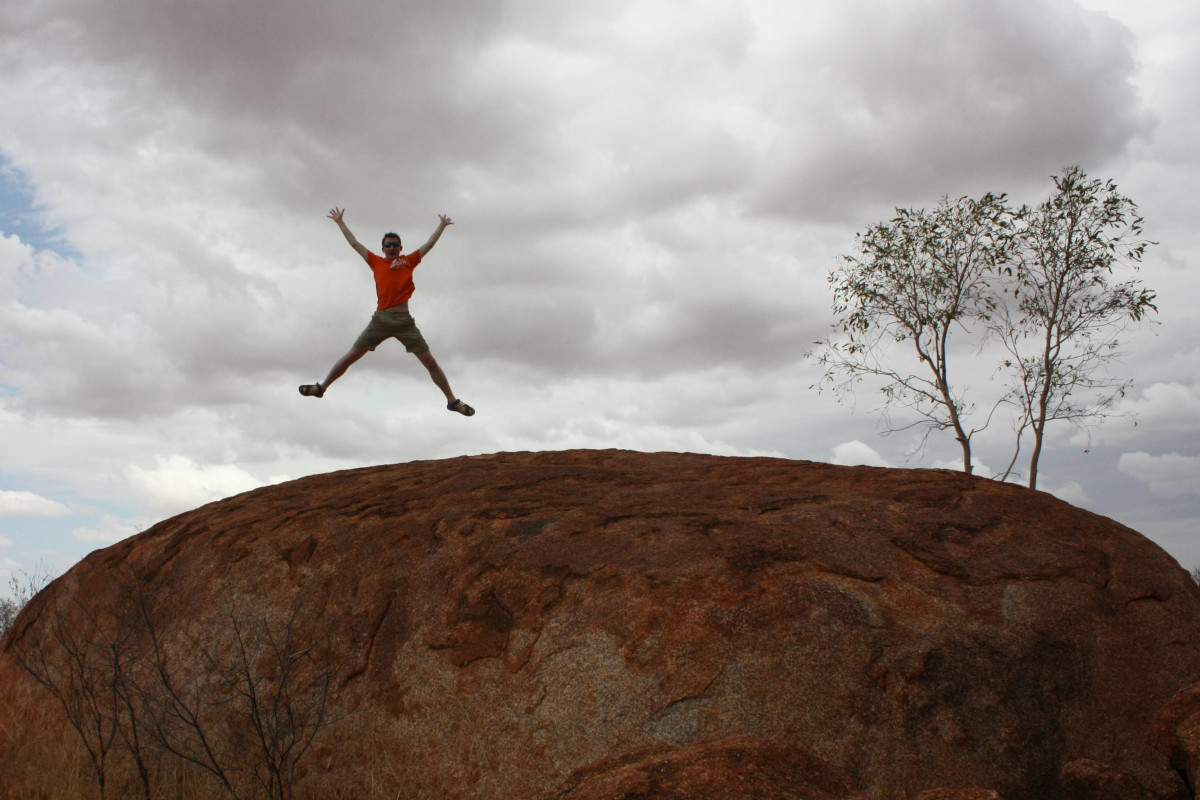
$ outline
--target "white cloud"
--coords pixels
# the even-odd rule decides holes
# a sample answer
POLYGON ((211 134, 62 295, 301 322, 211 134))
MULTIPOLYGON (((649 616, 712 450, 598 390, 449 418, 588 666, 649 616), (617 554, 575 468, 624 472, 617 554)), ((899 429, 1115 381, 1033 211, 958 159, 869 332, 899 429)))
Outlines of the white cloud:
POLYGON ((832 452, 831 463, 838 465, 849 466, 862 465, 880 467, 887 467, 891 466, 883 456, 870 446, 858 440, 841 443, 834 447, 832 452))
POLYGON ((94 545, 108 545, 122 540, 142 531, 146 526, 138 523, 120 519, 104 514, 96 527, 79 527, 72 530, 72 535, 77 541, 94 545))
POLYGON ((72 513, 68 507, 60 502, 49 499, 28 491, 0 491, 0 517, 53 517, 66 516, 72 513))
MULTIPOLYGON (((1200 437, 1200 374, 1193 377, 1190 373, 1195 371, 1195 363, 1200 357, 1200 349, 1167 347, 1163 357, 1156 357, 1154 352, 1147 354, 1145 362, 1128 358, 1130 372, 1146 363, 1153 365, 1155 373, 1189 377, 1192 381, 1151 382, 1143 388, 1137 387, 1118 402, 1116 412, 1120 417, 1108 420, 1102 425, 1087 429, 1074 431, 1070 441, 1074 446, 1115 445, 1145 438, 1150 435, 1169 438, 1200 437)), ((1159 342, 1151 340, 1147 344, 1160 351, 1159 342)))
MULTIPOLYGON (((994 477, 995 473, 988 465, 980 460, 973 452, 972 463, 972 474, 979 477, 988 478, 994 477)), ((935 461, 931 466, 934 468, 941 469, 961 471, 963 468, 963 458, 960 456, 953 458, 948 458, 935 461)))
POLYGON ((1050 487, 1039 487, 1062 500, 1077 506, 1086 507, 1091 500, 1091 498, 1086 490, 1081 484, 1076 481, 1068 481, 1061 485, 1050 487))
POLYGON ((171 515, 195 508, 204 504, 260 487, 264 483, 234 464, 199 465, 186 456, 176 454, 165 458, 157 458, 155 468, 147 469, 134 465, 125 472, 134 491, 141 495, 147 507, 158 514, 171 515))
POLYGON ((1200 457, 1182 455, 1177 453, 1156 456, 1141 452, 1123 453, 1119 461, 1119 469, 1123 474, 1147 484, 1150 492, 1158 497, 1173 498, 1192 494, 1200 496, 1200 457))
POLYGON ((33 260, 32 255, 32 248, 25 244, 16 235, 0 236, 0 307, 10 308, 16 302, 18 276, 28 273, 33 260))
POLYGON ((1136 415, 1139 425, 1150 425, 1159 430, 1200 431, 1200 386, 1194 385, 1189 386, 1176 382, 1169 383, 1155 383, 1145 388, 1138 397, 1129 400, 1122 405, 1122 410, 1136 415))
POLYGON ((0 534, 0 548, 13 546, 13 541, 4 536, 0 534))

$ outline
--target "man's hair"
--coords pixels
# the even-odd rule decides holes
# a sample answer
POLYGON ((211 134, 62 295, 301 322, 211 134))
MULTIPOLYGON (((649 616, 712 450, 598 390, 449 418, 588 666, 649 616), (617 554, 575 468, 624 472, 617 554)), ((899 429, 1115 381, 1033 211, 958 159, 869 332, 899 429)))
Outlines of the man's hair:
POLYGON ((393 232, 389 232, 384 234, 381 240, 381 248, 386 240, 390 238, 394 238, 398 241, 401 241, 401 237, 397 233, 393 232))

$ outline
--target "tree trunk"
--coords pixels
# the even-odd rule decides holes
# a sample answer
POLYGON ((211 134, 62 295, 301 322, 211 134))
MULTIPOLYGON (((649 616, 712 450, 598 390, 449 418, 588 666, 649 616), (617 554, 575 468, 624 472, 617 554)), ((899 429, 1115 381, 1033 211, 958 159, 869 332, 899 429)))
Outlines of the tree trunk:
POLYGON ((1030 462, 1030 471, 1028 485, 1032 490, 1037 488, 1038 465, 1042 448, 1043 432, 1043 428, 1039 425, 1034 425, 1034 444, 1030 462))

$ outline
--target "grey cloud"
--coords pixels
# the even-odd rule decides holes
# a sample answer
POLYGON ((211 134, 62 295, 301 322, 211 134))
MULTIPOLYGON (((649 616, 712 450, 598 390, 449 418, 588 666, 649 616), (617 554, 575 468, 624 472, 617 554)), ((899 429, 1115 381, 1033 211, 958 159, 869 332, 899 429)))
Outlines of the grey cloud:
POLYGON ((707 193, 745 196, 757 212, 840 218, 860 200, 889 203, 986 188, 1015 189, 1071 163, 1089 163, 1114 155, 1149 124, 1130 81, 1135 65, 1127 32, 1108 18, 1056 0, 1024 4, 939 2, 915 7, 861 1, 842 5, 824 44, 802 42, 779 64, 755 51, 756 32, 750 13, 699 8, 693 26, 668 43, 637 27, 636 4, 612 4, 607 15, 481 2, 426 4, 271 2, 232 5, 122 0, 113 4, 47 3, 42 25, 57 32, 71 19, 79 33, 66 43, 81 55, 148 75, 161 92, 222 120, 196 130, 212 153, 254 152, 256 168, 270 170, 275 186, 295 185, 282 202, 317 199, 312 187, 338 182, 354 187, 380 185, 363 199, 415 209, 393 186, 417 186, 423 195, 504 197, 529 220, 628 218, 707 193), (521 44, 523 56, 488 60, 521 44))
MULTIPOLYGON (((246 184, 274 189, 269 203, 324 202, 314 187, 342 184, 350 187, 384 181, 393 190, 402 175, 406 184, 428 185, 442 178, 447 162, 485 148, 497 138, 464 133, 480 130, 478 110, 461 104, 462 67, 500 15, 499 4, 458 0, 436 4, 401 4, 365 1, 341 4, 319 2, 191 3, 180 0, 118 0, 103 4, 62 1, 42 3, 17 19, 10 30, 15 53, 69 49, 75 63, 86 66, 90 80, 107 81, 106 92, 128 94, 121 108, 154 107, 163 129, 213 156, 244 163, 244 170, 271 174, 271 180, 246 184), (187 109, 188 131, 170 130, 175 109, 187 109)), ((104 124, 119 135, 130 133, 113 125, 109 109, 104 124)), ((32 70, 37 59, 23 60, 32 70)), ((79 80, 65 72, 61 79, 79 80)))
MULTIPOLYGON (((759 63, 749 14, 725 12, 720 28, 702 23, 664 59, 652 30, 622 28, 622 16, 588 18, 541 9, 472 15, 464 33, 454 15, 476 9, 446 6, 409 15, 364 3, 341 7, 153 5, 124 0, 107 13, 82 5, 72 11, 90 33, 78 43, 94 58, 149 71, 169 97, 188 102, 196 142, 206 154, 240 165, 264 206, 316 204, 328 186, 343 185, 352 194, 351 225, 368 242, 385 215, 431 218, 431 203, 459 199, 468 215, 454 283, 425 283, 418 303, 447 292, 464 311, 445 343, 485 358, 508 358, 553 372, 629 370, 630 353, 638 353, 636 374, 671 373, 734 361, 775 368, 792 363, 823 330, 810 311, 826 300, 769 305, 726 286, 745 279, 713 260, 714 238, 697 217, 671 217, 705 197, 758 199, 757 211, 823 217, 870 194, 900 196, 926 185, 941 192, 977 167, 965 164, 981 127, 993 119, 1029 120, 1050 100, 1027 100, 1070 23, 1088 33, 1080 75, 1098 84, 1127 85, 1128 60, 1117 57, 1109 74, 1095 71, 1090 48, 1122 41, 1116 28, 1067 9, 1059 34, 1032 34, 1058 6, 1038 5, 1035 13, 991 5, 992 18, 976 18, 949 4, 889 17, 876 3, 854 3, 839 24, 852 28, 861 49, 823 47, 794 54, 796 69, 759 63), (645 266, 616 264, 592 240, 630 224, 653 232, 637 246, 660 245, 673 257, 646 278, 645 266), (839 114, 817 139, 786 143, 781 159, 760 160, 753 128, 764 115, 801 132, 818 130, 828 118, 798 119, 802 110, 839 114), (807 95, 800 108, 780 104, 790 74, 807 95), (662 313, 651 327, 638 327, 638 312, 649 307, 662 313), (776 83, 738 89, 776 66, 776 83), (558 66, 568 71, 561 86, 552 71, 558 66), (560 252, 545 252, 548 235, 560 252)), ((282 276, 249 274, 206 252, 203 236, 188 244, 176 298, 146 313, 160 346, 171 356, 170 373, 150 387, 151 397, 237 401, 228 392, 188 387, 282 368, 325 369, 311 353, 330 339, 347 341, 360 324, 343 301, 316 323, 270 285, 282 276)), ((784 280, 775 287, 781 297, 796 297, 804 284, 784 280)), ((404 231, 411 246, 426 233, 404 231)), ((1059 99, 1053 79, 1043 95, 1059 99)))
POLYGON ((801 365, 808 345, 822 328, 803 318, 794 306, 778 303, 710 300, 706 303, 666 308, 666 324, 612 331, 612 339, 597 343, 597 365, 624 377, 650 379, 732 365, 761 374, 801 365))
POLYGON ((445 343, 473 357, 533 365, 552 374, 591 373, 596 365, 590 355, 590 343, 598 333, 594 306, 582 295, 570 292, 549 290, 530 294, 514 291, 464 298, 463 309, 472 309, 469 314, 443 326, 453 326, 445 335, 445 343))
MULTIPOLYGON (((191 3, 184 0, 115 0, 102 4, 78 0, 39 3, 16 22, 24 35, 43 33, 57 37, 79 57, 107 64, 124 64, 151 72, 166 90, 228 113, 277 114, 287 111, 314 79, 326 78, 321 88, 332 95, 343 83, 348 65, 358 77, 375 75, 380 89, 390 85, 411 91, 433 80, 433 90, 451 81, 455 75, 442 72, 494 24, 502 7, 477 0, 449 0, 435 4, 361 0, 335 4, 314 0, 263 0, 253 3, 191 3)), ((375 99, 382 104, 395 96, 381 92, 375 99)), ((358 107, 357 117, 371 113, 371 108, 358 107)), ((356 98, 355 91, 342 91, 343 98, 356 98)), ((355 105, 335 106, 334 111, 354 109, 355 105)))
POLYGON ((461 306, 469 315, 438 323, 447 329, 441 341, 468 356, 523 365, 550 377, 581 374, 628 379, 659 379, 731 365, 747 369, 769 371, 799 365, 810 343, 825 332, 825 318, 805 317, 793 304, 747 299, 698 298, 687 302, 649 302, 645 297, 616 308, 598 308, 587 295, 568 292, 543 291, 531 296, 520 292, 492 294, 488 300, 464 298, 461 306))
POLYGON ((820 103, 799 96, 785 121, 796 130, 795 139, 780 144, 779 165, 763 178, 757 207, 807 215, 844 217, 850 209, 864 202, 898 205, 920 204, 941 195, 1020 190, 1071 163, 1094 164, 1119 154, 1135 136, 1148 134, 1153 121, 1142 105, 1132 81, 1137 67, 1128 31, 1108 17, 1056 0, 1019 4, 992 2, 966 4, 945 1, 913 7, 858 2, 842 22, 855 25, 830 38, 831 45, 800 57, 795 67, 821 73, 820 103))

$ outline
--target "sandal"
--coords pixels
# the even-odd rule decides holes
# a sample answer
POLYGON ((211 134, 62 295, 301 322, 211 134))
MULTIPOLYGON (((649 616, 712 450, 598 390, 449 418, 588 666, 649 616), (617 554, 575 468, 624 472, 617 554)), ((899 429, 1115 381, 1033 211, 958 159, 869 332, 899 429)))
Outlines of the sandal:
POLYGON ((470 406, 459 399, 456 399, 446 405, 448 410, 455 411, 468 417, 475 414, 475 410, 470 406))
POLYGON ((320 384, 299 385, 299 393, 304 396, 309 397, 315 397, 319 398, 323 397, 324 389, 320 384))

